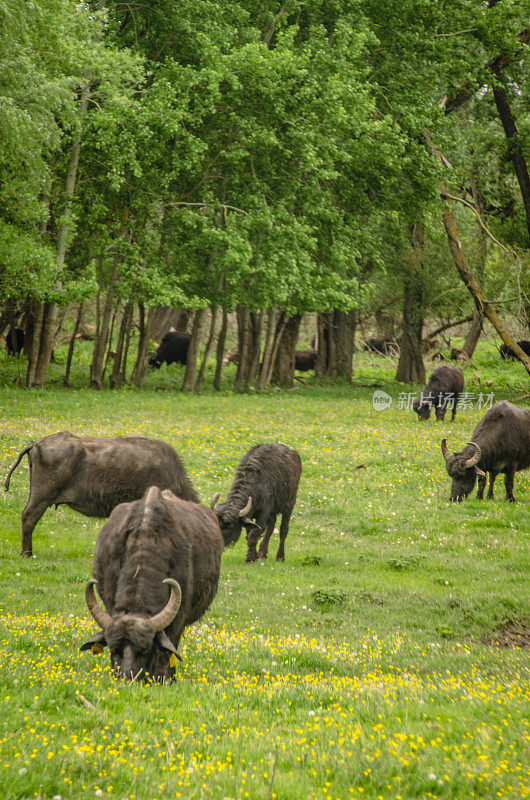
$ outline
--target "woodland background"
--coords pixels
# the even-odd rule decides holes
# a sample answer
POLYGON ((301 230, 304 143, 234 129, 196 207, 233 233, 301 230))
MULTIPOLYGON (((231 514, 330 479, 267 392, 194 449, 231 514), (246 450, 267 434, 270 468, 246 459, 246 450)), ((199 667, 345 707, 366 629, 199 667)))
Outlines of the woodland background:
POLYGON ((182 389, 201 388, 208 354, 217 354, 213 386, 218 389, 230 312, 240 348, 235 388, 293 385, 293 355, 303 314, 314 314, 318 375, 350 378, 360 327, 400 342, 397 381, 423 381, 423 354, 440 333, 463 332, 463 358, 472 356, 486 317, 504 342, 529 338, 530 297, 530 123, 528 6, 523 0, 362 0, 202 2, 159 0, 147 3, 0 0, 0 336, 11 326, 24 328, 27 369, 22 383, 43 388, 54 346, 70 342, 65 379, 66 385, 74 346, 81 336, 92 340, 88 380, 93 388, 144 383, 149 346, 172 324, 193 334, 182 389))

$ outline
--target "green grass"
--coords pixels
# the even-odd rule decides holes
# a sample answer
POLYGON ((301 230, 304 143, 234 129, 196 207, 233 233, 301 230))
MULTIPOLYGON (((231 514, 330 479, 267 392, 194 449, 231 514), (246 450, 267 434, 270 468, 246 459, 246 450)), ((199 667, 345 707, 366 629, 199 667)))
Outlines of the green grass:
MULTIPOLYGON (((107 654, 79 653, 79 645, 94 627, 84 603, 84 583, 90 574, 94 543, 101 524, 64 508, 48 510, 34 533, 34 559, 20 559, 20 512, 28 496, 27 463, 18 468, 1 508, 0 643, 0 782, 3 798, 183 798, 236 798, 294 800, 305 798, 417 798, 524 797, 530 793, 527 768, 529 700, 527 650, 487 646, 480 641, 509 620, 529 620, 528 551, 530 473, 516 475, 514 505, 505 503, 500 481, 495 502, 452 504, 439 443, 444 435, 456 450, 466 441, 481 414, 476 407, 461 410, 454 422, 420 424, 412 412, 397 408, 398 393, 410 389, 383 383, 393 375, 385 359, 356 356, 356 378, 362 383, 378 383, 395 398, 390 410, 374 412, 371 387, 309 385, 290 392, 184 395, 169 390, 176 373, 166 369, 149 376, 145 391, 97 392, 59 389, 60 365, 53 367, 49 390, 28 393, 11 385, 18 366, 0 358, 1 389, 0 466, 3 476, 27 441, 61 429, 89 435, 140 434, 162 438, 177 448, 203 501, 218 490, 224 498, 240 456, 257 441, 282 441, 298 449, 304 462, 299 497, 286 545, 286 563, 276 563, 277 532, 272 539, 268 562, 245 566, 243 541, 224 553, 219 593, 202 622, 185 633, 177 680, 171 685, 153 687, 116 683, 110 673, 107 654)), ((497 398, 512 396, 503 384, 524 385, 524 374, 501 362, 486 348, 465 375, 477 374, 497 398)), ((77 386, 85 380, 81 359, 73 378, 77 386)))

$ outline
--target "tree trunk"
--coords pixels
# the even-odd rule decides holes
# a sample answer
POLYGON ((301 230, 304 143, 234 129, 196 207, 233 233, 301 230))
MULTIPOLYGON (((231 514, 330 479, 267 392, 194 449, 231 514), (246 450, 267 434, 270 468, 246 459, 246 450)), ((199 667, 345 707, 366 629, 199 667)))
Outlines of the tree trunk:
POLYGON ((106 353, 101 378, 101 382, 103 383, 108 365, 109 360, 112 356, 112 346, 114 331, 115 322, 119 306, 119 304, 113 310, 109 333, 106 353))
POLYGON ((258 382, 258 390, 261 390, 267 386, 270 378, 274 340, 274 336, 276 328, 277 318, 277 310, 274 306, 268 310, 268 314, 263 355, 258 382))
POLYGON ((127 321, 125 337, 125 343, 120 373, 119 374, 119 380, 121 384, 126 383, 126 372, 128 355, 130 346, 131 334, 133 328, 134 318, 134 311, 135 309, 134 304, 131 300, 131 309, 127 321))
POLYGON ((214 305, 211 309, 211 318, 209 332, 200 366, 196 384, 196 390, 198 391, 202 388, 207 360, 212 347, 213 341, 214 340, 218 314, 218 306, 214 305))
POLYGON ((42 328, 45 311, 45 303, 39 303, 34 314, 28 314, 26 325, 26 337, 30 342, 27 347, 28 364, 26 378, 26 388, 31 388, 34 386, 35 374, 40 346, 42 328), (27 335, 31 329, 31 336, 27 335))
POLYGON ((122 357, 127 330, 129 329, 133 310, 133 303, 130 299, 125 306, 122 314, 116 347, 113 368, 109 381, 110 387, 112 389, 116 388, 124 382, 124 378, 121 372, 122 361, 122 357))
POLYGON ((245 387, 247 374, 249 369, 251 342, 250 317, 249 310, 245 306, 238 304, 236 308, 237 325, 238 333, 238 359, 235 386, 236 391, 242 391, 245 387))
POLYGON ((423 299, 421 287, 416 284, 412 279, 407 279, 404 285, 403 326, 403 331, 400 346, 400 354, 395 381, 406 383, 412 382, 425 383, 425 368, 423 362, 421 349, 423 322, 423 299))
MULTIPOLYGON (((466 287, 473 297, 478 310, 487 317, 499 334, 504 343, 514 351, 526 370, 530 375, 530 358, 518 345, 500 318, 494 306, 487 298, 482 289, 471 273, 466 261, 459 236, 455 218, 450 201, 446 199, 443 211, 443 220, 449 242, 450 249, 458 271, 466 287)), ((441 185, 443 198, 447 198, 448 190, 441 185)))
MULTIPOLYGON (((93 355, 90 372, 90 387, 99 390, 102 388, 102 374, 103 362, 109 334, 109 325, 114 304, 114 289, 119 273, 119 252, 117 246, 113 260, 105 302, 100 323, 97 330, 94 344, 93 355)), ((126 226, 129 214, 129 210, 126 206, 122 212, 116 246, 123 236, 126 230, 126 226)))
POLYGON ((327 374, 329 366, 332 334, 331 325, 329 317, 326 313, 318 313, 317 318, 317 353, 315 371, 317 376, 321 377, 327 374))
POLYGON ((68 388, 71 366, 76 338, 81 323, 83 312, 83 303, 81 302, 78 307, 73 332, 70 340, 67 358, 65 373, 63 380, 63 386, 68 388))
POLYGON ((222 363, 224 355, 228 320, 228 315, 227 310, 223 305, 222 310, 222 314, 221 327, 219 332, 216 350, 216 366, 213 386, 216 391, 220 391, 221 386, 220 385, 222 369, 222 363))
MULTIPOLYGON (((38 346, 38 354, 34 369, 30 376, 29 367, 26 382, 27 387, 43 388, 45 377, 51 358, 55 334, 57 326, 58 308, 57 303, 48 303, 43 317, 38 346)), ((65 208, 61 216, 57 236, 57 261, 61 272, 64 267, 70 223, 69 216, 73 201, 82 140, 82 136, 80 132, 72 144, 65 184, 65 208)), ((80 117, 82 118, 86 111, 88 104, 90 89, 88 84, 82 89, 80 103, 80 117)), ((62 288, 62 281, 58 278, 55 286, 56 290, 62 288)))
POLYGON ((139 303, 139 337, 137 354, 137 358, 133 372, 133 380, 134 384, 137 388, 141 388, 145 378, 147 367, 147 355, 149 339, 149 331, 151 310, 149 309, 146 315, 145 307, 143 303, 139 303))
POLYGON ((262 312, 250 312, 250 332, 251 336, 250 341, 248 371, 245 380, 245 387, 248 389, 251 385, 259 369, 261 349, 262 325, 262 312))
POLYGON ((302 314, 295 314, 286 320, 283 325, 283 329, 278 339, 278 346, 273 370, 272 381, 276 384, 286 388, 292 388, 294 384, 294 353, 298 337, 298 333, 302 317, 302 314))
POLYGON ((185 332, 187 329, 188 313, 181 310, 166 306, 159 306, 154 310, 152 323, 150 331, 150 338, 158 342, 163 335, 173 328, 177 331, 185 332))
POLYGON ((182 386, 182 391, 188 392, 194 390, 196 376, 197 358, 204 320, 206 315, 206 309, 202 308, 196 310, 193 321, 190 341, 187 354, 187 360, 185 373, 182 386))
POLYGON ((499 67, 492 67, 493 72, 499 82, 493 88, 493 95, 508 144, 508 156, 512 162, 521 193, 525 210, 527 228, 530 242, 530 176, 524 155, 518 130, 509 105, 507 92, 503 82, 503 77, 499 67))
POLYGON ((331 315, 333 320, 332 329, 333 336, 330 339, 331 349, 327 374, 331 377, 344 377, 351 381, 352 373, 352 362, 354 347, 354 340, 356 325, 355 311, 346 312, 335 309, 331 315))
MULTIPOLYGON (((483 326, 483 315, 476 307, 474 310, 472 323, 468 332, 463 348, 469 359, 471 359, 481 334, 483 326)), ((479 226, 479 242, 478 269, 479 279, 484 276, 488 250, 487 237, 483 228, 479 226)), ((484 198, 477 188, 476 176, 472 172, 470 179, 473 199, 475 207, 482 218, 484 218, 485 208, 484 198)))

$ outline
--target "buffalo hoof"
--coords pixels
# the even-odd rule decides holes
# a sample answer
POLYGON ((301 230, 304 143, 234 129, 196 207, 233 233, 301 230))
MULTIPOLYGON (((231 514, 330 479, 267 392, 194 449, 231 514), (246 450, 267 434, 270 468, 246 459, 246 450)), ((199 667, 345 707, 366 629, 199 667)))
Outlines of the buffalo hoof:
POLYGON ((284 562, 285 561, 285 557, 284 554, 277 554, 276 559, 276 560, 284 562))
POLYGON ((262 551, 258 552, 258 558, 261 559, 266 559, 268 554, 266 553, 268 552, 260 552, 262 551))
POLYGON ((506 497, 506 501, 509 502, 514 503, 516 502, 514 497, 512 496, 508 497, 506 497))
POLYGON ((23 551, 25 550, 21 551, 20 555, 24 557, 31 558, 32 556, 33 555, 31 550, 27 551, 23 551))
POLYGON ((255 554, 247 554, 245 561, 245 563, 253 563, 257 561, 258 559, 258 555, 254 553, 255 554))

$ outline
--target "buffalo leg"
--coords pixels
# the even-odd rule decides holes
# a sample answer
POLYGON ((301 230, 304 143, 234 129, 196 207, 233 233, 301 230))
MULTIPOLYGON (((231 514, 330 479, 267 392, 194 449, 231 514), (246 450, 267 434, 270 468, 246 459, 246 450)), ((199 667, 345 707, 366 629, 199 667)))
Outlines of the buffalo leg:
POLYGON ((280 538, 280 543, 278 551, 276 557, 278 560, 285 561, 284 546, 285 540, 287 536, 289 527, 290 518, 292 513, 292 508, 291 511, 282 516, 282 519, 279 532, 280 538))
POLYGON ((260 527, 261 531, 254 528, 247 529, 247 545, 248 547, 245 561, 248 563, 252 563, 258 559, 258 553, 256 547, 261 535, 261 533, 265 528, 265 522, 261 519, 257 519, 256 522, 260 527))
POLYGON ((514 475, 514 470, 506 471, 504 480, 506 491, 506 500, 510 502, 515 502, 515 499, 513 495, 514 475))
POLYGON ((452 412, 451 421, 454 421, 456 414, 457 402, 454 402, 453 406, 452 407, 452 412))
POLYGON ((487 499, 494 499, 494 484, 496 477, 498 473, 491 471, 490 474, 489 485, 488 490, 487 499))
POLYGON ((21 515, 22 527, 22 546, 21 555, 31 557, 32 555, 32 536, 34 528, 45 512, 49 505, 48 501, 33 502, 30 500, 23 510, 21 515))
POLYGON ((479 475, 478 478, 478 482, 477 499, 479 500, 483 500, 484 496, 484 492, 486 485, 487 480, 486 476, 479 475))
POLYGON ((265 526, 265 530, 259 549, 258 554, 258 558, 267 558, 269 541, 274 530, 276 522, 276 516, 275 516, 268 519, 265 526))

